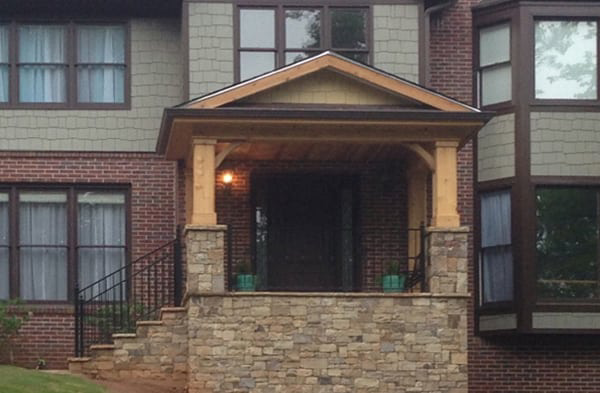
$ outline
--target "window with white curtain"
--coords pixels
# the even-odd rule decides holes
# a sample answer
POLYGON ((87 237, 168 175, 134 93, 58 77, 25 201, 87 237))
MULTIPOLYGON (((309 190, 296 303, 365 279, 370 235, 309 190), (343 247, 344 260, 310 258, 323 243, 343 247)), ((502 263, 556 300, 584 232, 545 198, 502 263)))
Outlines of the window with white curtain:
POLYGON ((128 32, 126 23, 94 23, 66 22, 62 23, 12 22, 2 22, 0 26, 0 103, 8 106, 41 108, 45 107, 58 108, 70 107, 101 108, 109 105, 113 108, 118 108, 127 102, 128 64, 127 48, 128 32))
POLYGON ((63 192, 27 192, 19 193, 19 245, 20 267, 20 297, 27 300, 67 300, 67 194, 63 192))
POLYGON ((483 303, 509 301, 513 299, 513 259, 511 241, 511 204, 510 191, 506 190, 485 193, 481 194, 481 239, 480 268, 483 303))
POLYGON ((66 32, 66 26, 58 25, 22 25, 18 27, 19 46, 18 44, 19 101, 29 103, 60 103, 66 101, 66 71, 67 67, 66 32))
MULTIPOLYGON (((95 187, 60 185, 41 188, 13 186, 0 187, 0 299, 16 297, 29 301, 66 301, 71 299, 75 285, 79 284, 80 288, 87 286, 119 270, 127 264, 128 257, 127 192, 125 188, 101 189, 95 187), (14 229, 10 218, 14 215, 16 220, 14 229)), ((95 291, 106 291, 116 300, 126 295, 126 287, 110 290, 110 283, 103 288, 97 287, 95 291)), ((115 275, 115 283, 126 278, 126 269, 115 275)))
POLYGON ((9 94, 9 29, 8 25, 0 24, 0 102, 8 102, 9 94))
POLYGON ((512 82, 510 55, 510 25, 507 23, 487 27, 479 29, 479 68, 478 72, 479 92, 479 104, 482 106, 509 101, 511 100, 511 80, 512 82))
POLYGON ((9 299, 9 218, 8 209, 9 205, 8 193, 4 193, 0 192, 0 299, 9 299))
MULTIPOLYGON (((111 193, 89 191, 78 193, 77 198, 78 229, 77 233, 78 243, 78 260, 79 284, 83 288, 114 272, 118 271, 125 263, 126 228, 125 213, 125 195, 121 193, 111 193)), ((94 291, 109 291, 109 297, 117 299, 124 295, 125 288, 117 287, 113 289, 97 287, 94 291)), ((124 278, 122 273, 115 275, 114 283, 124 278)))
POLYGON ((83 25, 77 27, 76 37, 77 41, 77 96, 78 102, 89 103, 124 103, 125 63, 125 30, 123 26, 101 25, 83 25))

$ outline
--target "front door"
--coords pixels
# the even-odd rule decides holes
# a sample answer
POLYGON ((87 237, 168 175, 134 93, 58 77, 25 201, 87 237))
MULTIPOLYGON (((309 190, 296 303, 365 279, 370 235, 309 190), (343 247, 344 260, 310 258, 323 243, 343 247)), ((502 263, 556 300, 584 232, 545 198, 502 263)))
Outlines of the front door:
POLYGON ((257 189, 255 194, 262 203, 257 203, 256 228, 256 254, 257 272, 263 284, 263 289, 283 291, 330 291, 350 289, 352 277, 348 278, 348 271, 353 269, 352 217, 352 199, 348 197, 349 183, 339 177, 316 175, 295 175, 293 176, 270 176, 255 183, 257 189))

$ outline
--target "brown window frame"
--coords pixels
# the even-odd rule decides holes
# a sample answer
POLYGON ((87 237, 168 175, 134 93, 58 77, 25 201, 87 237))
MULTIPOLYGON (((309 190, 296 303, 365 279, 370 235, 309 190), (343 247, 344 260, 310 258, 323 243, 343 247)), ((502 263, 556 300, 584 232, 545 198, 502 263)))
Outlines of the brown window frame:
POLYGON ((532 86, 531 97, 532 105, 555 105, 559 106, 582 105, 598 105, 600 101, 600 17, 592 15, 590 16, 572 16, 567 14, 563 16, 539 14, 535 13, 531 16, 530 24, 531 44, 533 53, 531 55, 533 60, 532 69, 532 86), (536 95, 536 78, 537 68, 535 63, 536 47, 536 34, 535 30, 537 22, 542 22, 544 21, 567 22, 596 22, 596 98, 591 99, 587 98, 538 98, 536 95))
POLYGON ((239 0, 235 3, 234 20, 234 47, 235 81, 239 82, 241 78, 241 65, 240 56, 241 52, 269 52, 275 54, 275 69, 286 66, 286 53, 291 52, 313 52, 315 55, 327 50, 335 51, 342 54, 346 53, 367 54, 367 64, 372 64, 373 58, 373 18, 372 7, 368 2, 342 1, 325 0, 321 2, 310 1, 305 4, 284 2, 284 0, 269 0, 259 3, 254 3, 247 1, 239 0), (367 49, 334 48, 331 45, 331 9, 356 9, 366 11, 367 20, 365 33, 367 49), (320 10, 322 14, 321 21, 321 37, 320 48, 287 48, 285 40, 285 20, 286 10, 320 10), (247 48, 241 46, 240 27, 240 11, 243 9, 274 10, 275 35, 273 48, 247 48))
POLYGON ((8 243, 9 255, 8 259, 9 267, 9 299, 15 299, 20 298, 20 271, 19 249, 25 245, 19 243, 19 192, 64 192, 67 198, 66 202, 67 212, 67 300, 27 300, 26 302, 32 304, 58 304, 73 303, 75 286, 78 281, 78 270, 79 266, 78 253, 79 248, 88 246, 79 244, 77 233, 78 206, 77 199, 78 193, 85 191, 120 193, 125 196, 125 245, 120 247, 125 249, 125 258, 124 265, 128 265, 132 259, 131 218, 131 187, 127 185, 103 185, 59 184, 55 185, 25 184, 0 185, 0 193, 8 194, 9 238, 8 243))
MULTIPOLYGON (((0 25, 8 26, 9 32, 9 46, 8 81, 9 85, 8 102, 0 102, 0 109, 58 109, 81 110, 91 109, 100 110, 126 110, 131 108, 131 30, 129 21, 121 20, 66 19, 26 19, 4 20, 0 19, 0 25), (19 44, 18 29, 20 25, 56 25, 65 26, 66 30, 65 44, 66 50, 66 63, 62 63, 65 67, 65 94, 66 98, 64 102, 21 102, 19 95, 19 69, 18 48, 19 44), (124 91, 123 102, 119 103, 84 102, 79 102, 77 95, 77 67, 81 65, 87 65, 87 63, 78 63, 77 58, 77 27, 87 25, 123 26, 125 34, 124 63, 115 63, 110 65, 124 66, 124 91)), ((39 66, 44 63, 34 63, 39 66)))
POLYGON ((474 45, 475 81, 474 85, 475 95, 475 103, 478 108, 503 108, 511 105, 513 101, 515 93, 512 88, 514 78, 512 45, 514 37, 512 22, 510 19, 500 19, 500 20, 485 24, 475 26, 474 29, 474 45), (481 50, 480 34, 481 30, 502 25, 507 25, 509 29, 509 59, 504 61, 481 66, 480 56, 481 50), (503 67, 508 66, 511 70, 511 79, 510 83, 511 89, 511 97, 507 100, 485 105, 482 104, 483 90, 482 79, 482 75, 484 71, 503 67))

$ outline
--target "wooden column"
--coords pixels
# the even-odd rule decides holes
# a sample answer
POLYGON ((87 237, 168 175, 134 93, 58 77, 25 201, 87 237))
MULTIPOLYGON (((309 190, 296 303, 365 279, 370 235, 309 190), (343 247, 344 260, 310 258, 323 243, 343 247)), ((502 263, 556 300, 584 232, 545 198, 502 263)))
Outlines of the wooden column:
POLYGON ((420 227, 422 223, 426 224, 427 214, 427 177, 429 172, 427 168, 419 162, 411 165, 407 172, 408 202, 408 226, 411 229, 408 234, 408 253, 410 265, 409 269, 414 269, 415 258, 419 253, 421 247, 420 242, 420 232, 413 230, 420 227))
MULTIPOLYGON (((190 156, 191 176, 186 176, 186 194, 191 190, 191 216, 188 224, 195 225, 216 225, 217 219, 215 209, 215 145, 216 141, 203 139, 194 139, 191 148, 190 156)), ((186 200, 189 200, 189 195, 186 196, 186 200)))
POLYGON ((443 227, 447 228, 460 226, 460 217, 457 210, 458 189, 457 184, 457 156, 458 142, 450 141, 441 141, 435 143, 435 172, 433 178, 433 212, 432 225, 435 227, 443 227))

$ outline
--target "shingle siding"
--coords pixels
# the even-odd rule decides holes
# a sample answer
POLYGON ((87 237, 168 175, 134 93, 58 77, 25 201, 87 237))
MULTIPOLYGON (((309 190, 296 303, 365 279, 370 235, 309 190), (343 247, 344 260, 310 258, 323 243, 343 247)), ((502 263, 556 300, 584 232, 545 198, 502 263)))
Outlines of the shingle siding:
POLYGON ((419 5, 374 5, 373 10, 373 41, 374 45, 373 52, 373 65, 383 70, 415 82, 419 81, 419 5))
POLYGON ((497 116, 488 123, 478 134, 478 181, 486 181, 515 176, 515 118, 514 114, 506 114, 508 115, 497 116))
POLYGON ((74 151, 124 151, 141 152, 154 150, 163 108, 174 105, 182 101, 182 74, 180 42, 180 24, 179 20, 133 19, 131 25, 131 109, 113 110, 0 110, 0 150, 46 151, 51 150, 74 151))
POLYGON ((234 50, 233 5, 224 3, 189 3, 183 5, 188 7, 189 30, 188 34, 189 52, 189 98, 197 97, 225 87, 233 83, 234 79, 234 50))
POLYGON ((531 117, 531 169, 532 175, 543 176, 600 176, 600 114, 596 113, 561 112, 532 112, 531 117))

